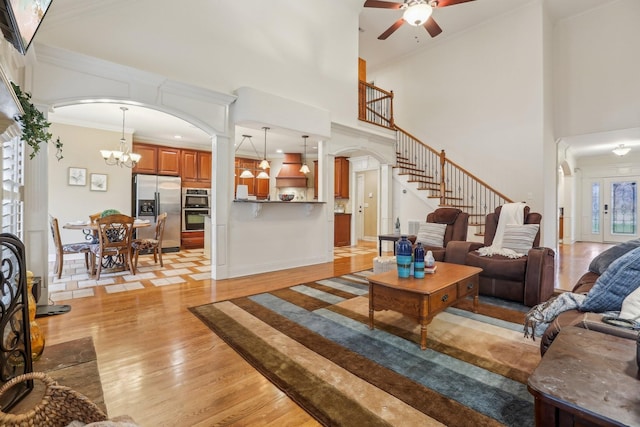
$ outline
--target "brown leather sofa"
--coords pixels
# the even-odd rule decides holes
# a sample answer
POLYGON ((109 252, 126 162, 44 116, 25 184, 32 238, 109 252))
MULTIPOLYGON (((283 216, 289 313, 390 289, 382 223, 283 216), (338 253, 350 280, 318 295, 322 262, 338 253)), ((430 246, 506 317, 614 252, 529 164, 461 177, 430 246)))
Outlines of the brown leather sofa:
MULTIPOLYGON (((536 235, 532 247, 525 256, 515 259, 500 255, 480 256, 476 251, 479 247, 491 245, 496 233, 501 206, 486 216, 484 243, 462 242, 451 242, 447 252, 447 262, 453 262, 482 268, 479 278, 481 295, 488 295, 503 299, 519 302, 531 307, 547 300, 551 297, 554 291, 554 284, 555 252, 550 248, 538 247, 540 239, 540 230, 536 235)), ((524 224, 541 224, 541 214, 531 212, 527 205, 524 210, 524 224)))
MULTIPOLYGON (((549 325, 543 334, 540 341, 540 352, 542 356, 549 348, 555 338, 563 328, 571 326, 577 326, 631 339, 638 339, 638 331, 633 331, 619 327, 609 325, 601 321, 604 314, 580 311, 573 309, 559 314, 549 325)), ((615 246, 608 249, 596 257, 590 262, 589 270, 581 276, 570 292, 587 294, 595 284, 597 280, 606 269, 610 263, 630 250, 640 246, 640 239, 636 239, 615 246)))
MULTIPOLYGON (((431 250, 436 261, 445 261, 446 248, 450 241, 465 241, 467 237, 469 214, 457 208, 437 208, 436 210, 428 214, 425 222, 432 223, 446 224, 442 247, 428 246, 424 246, 425 252, 431 250)), ((417 238, 415 234, 407 237, 414 245, 417 238)))

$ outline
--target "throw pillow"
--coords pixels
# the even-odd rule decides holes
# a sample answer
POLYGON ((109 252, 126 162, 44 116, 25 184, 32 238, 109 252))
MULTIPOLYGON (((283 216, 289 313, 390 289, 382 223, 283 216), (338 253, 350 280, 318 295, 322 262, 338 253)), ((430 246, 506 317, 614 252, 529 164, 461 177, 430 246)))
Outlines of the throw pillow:
POLYGON ((519 254, 527 254, 532 247, 534 241, 539 229, 539 224, 533 224, 517 225, 509 224, 505 226, 502 243, 502 248, 506 249, 510 249, 519 254))
POLYGON ((593 287, 588 293, 586 298, 580 309, 582 311, 602 312, 607 311, 620 311, 623 300, 640 286, 640 247, 628 252, 611 263, 604 273, 599 277, 593 287))
POLYGON ((640 247, 640 239, 635 239, 614 246, 604 251, 595 257, 591 262, 589 266, 589 271, 600 275, 604 273, 611 263, 623 255, 632 250, 640 247))
POLYGON ((444 236, 447 224, 431 223, 421 223, 416 240, 416 243, 420 242, 426 247, 444 247, 444 236))
POLYGON ((619 317, 623 319, 632 320, 637 320, 640 316, 640 287, 639 287, 626 297, 623 301, 619 317))

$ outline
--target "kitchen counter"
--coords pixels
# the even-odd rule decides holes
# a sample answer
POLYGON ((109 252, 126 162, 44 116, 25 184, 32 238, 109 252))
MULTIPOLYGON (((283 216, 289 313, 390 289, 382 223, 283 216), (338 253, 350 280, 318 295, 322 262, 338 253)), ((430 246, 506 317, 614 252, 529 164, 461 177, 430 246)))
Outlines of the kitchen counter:
POLYGON ((232 202, 242 204, 248 204, 252 206, 252 212, 254 217, 258 217, 262 210, 263 206, 274 206, 289 205, 298 206, 304 208, 305 215, 309 215, 315 206, 318 206, 326 204, 326 202, 322 202, 310 200, 306 201, 290 201, 286 202, 278 200, 242 200, 234 199, 232 202))
POLYGON ((305 200, 293 201, 286 201, 288 202, 277 200, 248 200, 234 199, 233 202, 244 203, 250 203, 273 204, 311 204, 323 204, 327 203, 314 200, 310 200, 306 201, 305 200))

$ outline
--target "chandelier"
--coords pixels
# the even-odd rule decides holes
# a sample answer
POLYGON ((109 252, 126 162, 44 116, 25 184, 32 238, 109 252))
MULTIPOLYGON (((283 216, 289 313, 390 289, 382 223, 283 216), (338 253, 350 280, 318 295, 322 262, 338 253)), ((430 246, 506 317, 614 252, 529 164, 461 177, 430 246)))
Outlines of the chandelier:
POLYGON ((139 162, 142 156, 139 154, 131 152, 124 135, 125 129, 125 112, 129 109, 125 107, 120 107, 123 113, 122 130, 122 136, 117 150, 100 150, 101 155, 104 159, 106 164, 112 166, 116 166, 132 168, 139 162))

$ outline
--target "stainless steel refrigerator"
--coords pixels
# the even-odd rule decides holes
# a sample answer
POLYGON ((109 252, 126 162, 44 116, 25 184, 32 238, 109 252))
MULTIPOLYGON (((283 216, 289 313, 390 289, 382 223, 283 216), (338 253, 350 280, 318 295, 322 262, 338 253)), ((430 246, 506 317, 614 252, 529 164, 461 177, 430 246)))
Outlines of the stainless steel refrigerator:
POLYGON ((148 219, 151 223, 151 227, 136 228, 136 238, 153 238, 155 234, 155 227, 157 216, 163 212, 167 213, 162 246, 163 252, 179 251, 181 240, 181 178, 177 177, 137 174, 133 178, 132 196, 133 200, 132 206, 133 216, 139 219, 148 219))

